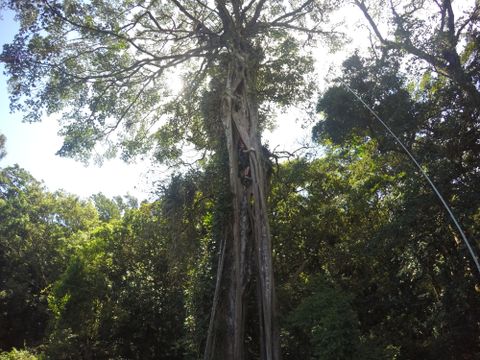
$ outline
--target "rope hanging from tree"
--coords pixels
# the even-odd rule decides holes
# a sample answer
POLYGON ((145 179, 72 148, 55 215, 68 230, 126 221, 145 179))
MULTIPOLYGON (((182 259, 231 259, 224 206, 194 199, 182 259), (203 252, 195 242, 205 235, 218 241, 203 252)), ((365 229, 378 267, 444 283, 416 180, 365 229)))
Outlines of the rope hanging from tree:
POLYGON ((401 147, 416 166, 427 181, 442 204, 446 210, 455 225, 471 256, 476 266, 477 270, 480 276, 480 264, 476 253, 465 234, 457 219, 453 213, 450 207, 426 172, 422 168, 421 166, 413 155, 406 147, 403 143, 387 124, 383 121, 375 111, 367 104, 363 100, 356 92, 349 87, 346 83, 342 82, 346 89, 354 95, 369 111, 381 124, 396 141, 401 147))

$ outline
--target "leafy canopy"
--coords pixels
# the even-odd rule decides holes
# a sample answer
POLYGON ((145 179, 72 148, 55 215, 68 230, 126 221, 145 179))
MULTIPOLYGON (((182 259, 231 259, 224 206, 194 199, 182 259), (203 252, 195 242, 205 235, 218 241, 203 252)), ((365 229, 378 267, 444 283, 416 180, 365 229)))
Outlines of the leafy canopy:
POLYGON ((60 134, 64 137, 64 143, 58 153, 63 156, 71 156, 86 159, 95 151, 112 157, 119 147, 125 159, 147 151, 156 145, 159 159, 179 156, 182 150, 169 151, 176 143, 189 142, 200 148, 205 147, 205 128, 198 116, 199 102, 212 78, 220 78, 220 84, 225 84, 225 71, 232 59, 249 55, 247 63, 252 72, 253 83, 248 85, 259 104, 271 101, 287 105, 302 98, 310 90, 303 75, 312 70, 312 62, 301 48, 301 41, 312 41, 311 35, 333 35, 321 28, 329 11, 337 6, 338 0, 315 1, 311 0, 282 2, 261 0, 247 2, 238 0, 208 1, 150 0, 80 1, 36 0, 32 1, 4 0, 3 5, 14 10, 20 23, 20 30, 12 43, 5 46, 0 57, 6 64, 12 109, 26 112, 25 121, 39 121, 44 114, 62 113, 60 134), (99 142, 103 144, 102 148, 96 147, 99 142))

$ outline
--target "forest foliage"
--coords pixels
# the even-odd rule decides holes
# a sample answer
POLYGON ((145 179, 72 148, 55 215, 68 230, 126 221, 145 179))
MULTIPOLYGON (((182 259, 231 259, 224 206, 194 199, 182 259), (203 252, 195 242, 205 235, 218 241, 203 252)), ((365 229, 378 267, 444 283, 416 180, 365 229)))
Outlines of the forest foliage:
MULTIPOLYGON (((455 16, 451 1, 404 1, 402 7, 386 7, 390 17, 389 32, 382 34, 377 15, 383 9, 372 2, 355 0, 379 44, 368 53, 347 56, 339 76, 315 100, 318 116, 311 135, 322 156, 298 156, 278 163, 266 157, 268 215, 272 241, 280 346, 283 359, 475 359, 480 357, 480 276, 461 238, 430 187, 402 150, 350 91, 359 95, 391 128, 428 173, 458 217, 475 250, 480 248, 480 118, 479 91, 480 57, 479 6, 477 1, 461 16, 455 16), (425 19, 418 15, 430 5, 434 10, 432 17, 425 19)), ((130 197, 109 198, 99 193, 86 200, 61 191, 52 192, 18 165, 0 169, 0 341, 1 359, 203 359, 216 300, 218 269, 233 211, 228 171, 230 160, 219 121, 222 63, 219 59, 201 96, 190 99, 196 112, 180 104, 172 110, 177 115, 153 136, 159 159, 176 157, 176 144, 186 135, 199 148, 210 151, 194 169, 174 176, 156 189, 154 201, 140 203, 130 197), (191 119, 184 128, 179 119, 191 119)), ((260 66, 256 99, 287 104, 306 99, 287 95, 298 86, 306 97, 312 89, 297 74, 310 71, 310 58, 298 56, 296 39, 281 31, 271 33, 278 46, 278 64, 298 65, 295 71, 282 73, 260 66), (277 78, 294 88, 274 86, 277 78)), ((76 150, 81 157, 93 148, 94 129, 88 129, 88 114, 81 114, 66 126, 64 151, 76 150)), ((4 48, 3 60, 10 64, 14 102, 27 101, 33 73, 15 73, 26 69, 9 57, 16 46, 4 48)), ((262 359, 259 318, 249 316, 245 322, 244 353, 246 359, 262 359)), ((120 69, 136 63, 114 51, 126 46, 119 37, 106 53, 97 53, 95 66, 105 72, 107 59, 120 69)), ((88 100, 45 86, 43 95, 56 94, 47 104, 49 112, 62 102, 88 100)), ((244 306, 252 313, 258 307, 255 280, 246 290, 244 306)), ((108 122, 107 112, 118 94, 112 93, 98 103, 100 115, 95 121, 108 122)), ((87 15, 77 9, 67 9, 83 20, 87 39, 92 40, 87 15)), ((60 49, 41 54, 37 36, 32 56, 43 61, 60 49)), ((129 143, 124 137, 125 151, 144 152, 142 142, 129 143)), ((53 84, 63 89, 83 85, 52 77, 53 84)), ((148 91, 142 104, 150 106, 156 97, 148 91)), ((23 17, 24 31, 39 32, 23 17)), ((82 63, 64 62, 71 72, 82 63)), ((46 104, 32 103, 30 115, 46 104)), ((4 137, 0 137, 0 158, 3 153, 4 137)), ((125 102, 135 96, 126 89, 125 102)), ((141 109, 131 117, 140 120, 141 109)), ((109 87, 95 90, 109 93, 109 87)), ((13 0, 6 3, 26 6, 13 0)), ((260 116, 268 116, 268 106, 260 116)))

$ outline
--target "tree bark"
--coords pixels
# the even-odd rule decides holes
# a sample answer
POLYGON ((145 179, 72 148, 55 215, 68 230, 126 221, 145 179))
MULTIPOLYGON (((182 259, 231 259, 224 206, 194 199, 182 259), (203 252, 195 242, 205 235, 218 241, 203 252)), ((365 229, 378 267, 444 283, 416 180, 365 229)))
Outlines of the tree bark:
POLYGON ((223 274, 222 281, 217 281, 217 287, 221 286, 224 298, 215 304, 211 315, 217 317, 210 322, 215 329, 208 334, 205 359, 230 359, 239 360, 245 358, 245 327, 246 317, 253 314, 246 314, 247 289, 255 283, 257 287, 258 317, 260 338, 260 356, 262 360, 280 360, 279 333, 276 325, 275 298, 271 240, 266 201, 267 182, 258 123, 258 106, 255 100, 254 75, 255 68, 246 51, 236 50, 231 53, 221 111, 229 158, 229 173, 232 196, 233 214, 231 235, 226 244, 225 259, 219 260, 219 274, 223 274), (241 156, 247 156, 248 162, 243 170, 239 164, 241 156), (223 346, 217 347, 211 344, 220 342, 218 337, 222 337, 223 346), (224 335, 218 330, 224 327, 224 335), (223 309, 216 311, 215 306, 223 309))

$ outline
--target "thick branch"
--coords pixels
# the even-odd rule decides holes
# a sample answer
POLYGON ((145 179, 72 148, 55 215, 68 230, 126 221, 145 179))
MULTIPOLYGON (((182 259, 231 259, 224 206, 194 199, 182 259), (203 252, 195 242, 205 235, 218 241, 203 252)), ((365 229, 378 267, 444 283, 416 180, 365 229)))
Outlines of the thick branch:
POLYGON ((253 16, 249 22, 248 27, 250 27, 254 25, 258 20, 265 4, 266 0, 260 0, 257 5, 253 16))
POLYGON ((381 34, 376 24, 373 19, 370 15, 363 1, 355 0, 355 4, 360 8, 375 34, 380 41, 381 43, 385 44, 386 40, 385 39, 381 34))
POLYGON ((455 35, 455 18, 454 14, 450 0, 444 0, 444 5, 446 9, 448 15, 447 20, 448 31, 449 35, 452 38, 451 41, 455 35))

